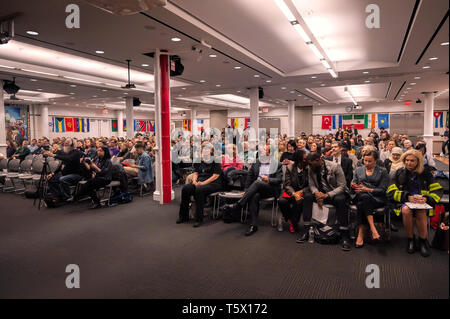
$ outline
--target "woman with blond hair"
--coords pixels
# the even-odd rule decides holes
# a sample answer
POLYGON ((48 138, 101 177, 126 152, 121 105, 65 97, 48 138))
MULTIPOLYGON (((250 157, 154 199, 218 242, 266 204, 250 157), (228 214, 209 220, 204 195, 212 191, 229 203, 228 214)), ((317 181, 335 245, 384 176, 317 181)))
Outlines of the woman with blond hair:
MULTIPOLYGON (((427 204, 433 207, 439 202, 443 194, 443 189, 440 184, 436 182, 432 174, 429 170, 424 170, 424 161, 421 152, 414 150, 408 150, 402 155, 401 159, 404 164, 404 168, 398 169, 393 176, 392 180, 387 192, 388 198, 395 204, 394 211, 398 216, 402 215, 403 224, 406 230, 408 238, 407 251, 410 255, 418 249, 423 257, 428 257, 430 254, 430 247, 427 238, 427 209, 413 209, 408 206, 410 203, 417 204, 427 204), (416 218, 415 222, 419 237, 419 246, 417 249, 414 233, 414 217, 416 218)), ((428 212, 429 216, 434 216, 434 212, 431 208, 428 212)))

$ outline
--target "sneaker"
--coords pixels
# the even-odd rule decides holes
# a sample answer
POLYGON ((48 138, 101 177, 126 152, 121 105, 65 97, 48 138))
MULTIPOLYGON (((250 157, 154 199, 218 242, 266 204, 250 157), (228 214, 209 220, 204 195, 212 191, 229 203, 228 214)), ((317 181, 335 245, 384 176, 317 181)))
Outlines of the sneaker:
POLYGON ((289 224, 289 232, 291 233, 295 233, 296 231, 294 227, 290 221, 289 224))
POLYGON ((279 232, 283 232, 283 225, 282 221, 278 223, 277 229, 279 232))

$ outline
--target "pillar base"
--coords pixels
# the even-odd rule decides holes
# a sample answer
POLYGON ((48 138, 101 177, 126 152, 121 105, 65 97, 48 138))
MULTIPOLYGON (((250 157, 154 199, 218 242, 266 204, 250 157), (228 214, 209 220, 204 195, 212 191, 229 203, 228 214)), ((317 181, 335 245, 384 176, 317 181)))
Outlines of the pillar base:
MULTIPOLYGON (((159 202, 161 201, 161 196, 159 191, 155 191, 153 194, 153 200, 159 202)), ((173 201, 175 198, 175 193, 172 189, 171 191, 171 200, 173 201)))

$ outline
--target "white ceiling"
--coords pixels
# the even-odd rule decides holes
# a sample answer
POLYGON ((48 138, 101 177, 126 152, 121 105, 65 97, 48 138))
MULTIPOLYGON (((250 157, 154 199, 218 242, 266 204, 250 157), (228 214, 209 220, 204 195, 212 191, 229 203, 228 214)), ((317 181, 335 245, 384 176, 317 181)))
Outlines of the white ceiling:
MULTIPOLYGON (((265 102, 274 105, 283 105, 282 101, 296 99, 296 105, 348 103, 349 99, 341 94, 345 86, 364 88, 364 94, 355 97, 362 103, 381 99, 389 101, 398 100, 404 92, 403 100, 416 100, 425 91, 443 91, 448 88, 448 46, 439 45, 448 40, 448 17, 420 61, 416 62, 448 10, 448 0, 422 0, 399 62, 397 60, 416 0, 380 0, 376 2, 381 8, 381 29, 367 29, 364 24, 366 16, 365 7, 374 1, 364 0, 292 0, 301 16, 339 72, 339 78, 333 79, 288 22, 273 0, 201 0, 191 1, 169 0, 166 8, 158 8, 145 13, 127 16, 113 15, 81 2, 81 29, 67 30, 64 25, 66 1, 55 0, 15 1, 0 0, 2 16, 21 11, 21 16, 16 19, 16 38, 7 45, 0 45, 0 64, 20 68, 26 67, 49 72, 68 72, 100 83, 88 83, 65 78, 46 76, 0 67, 0 79, 11 79, 16 75, 18 84, 22 89, 35 92, 61 95, 51 101, 71 105, 121 103, 126 95, 139 96, 144 103, 153 104, 152 83, 153 59, 143 55, 160 47, 180 56, 185 67, 184 73, 173 86, 171 91, 175 106, 183 107, 193 104, 198 97, 220 94, 234 94, 246 96, 248 87, 261 86, 265 90, 265 102), (132 59, 132 80, 146 91, 126 91, 117 87, 108 87, 103 83, 124 84, 126 77, 126 59, 132 59), (42 56, 31 53, 30 45, 40 47, 42 56), (199 45, 201 39, 212 45, 212 49, 199 45), (27 30, 39 31, 39 36, 26 35, 27 30), (193 45, 204 51, 201 56, 192 50, 193 45), (326 101, 312 94, 311 90, 324 97, 326 101), (173 37, 181 38, 180 42, 169 41, 173 37), (56 58, 50 61, 47 56, 54 53, 56 58), (103 50, 105 54, 96 54, 95 50, 103 50), (210 58, 208 54, 216 54, 216 58, 210 58)), ((221 109, 223 106, 204 103, 209 109, 221 109)), ((448 92, 439 96, 439 99, 448 99, 448 92)))

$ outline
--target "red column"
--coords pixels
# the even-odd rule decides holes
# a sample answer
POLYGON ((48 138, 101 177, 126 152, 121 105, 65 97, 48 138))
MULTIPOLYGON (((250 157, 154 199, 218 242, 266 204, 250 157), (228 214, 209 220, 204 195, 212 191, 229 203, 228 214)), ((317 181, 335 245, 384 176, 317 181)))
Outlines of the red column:
POLYGON ((170 91, 169 56, 166 54, 160 54, 160 72, 161 84, 160 88, 161 104, 161 149, 160 149, 162 161, 161 160, 162 178, 162 194, 163 204, 170 203, 171 199, 172 186, 171 183, 171 156, 170 125, 170 91))

